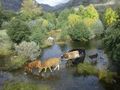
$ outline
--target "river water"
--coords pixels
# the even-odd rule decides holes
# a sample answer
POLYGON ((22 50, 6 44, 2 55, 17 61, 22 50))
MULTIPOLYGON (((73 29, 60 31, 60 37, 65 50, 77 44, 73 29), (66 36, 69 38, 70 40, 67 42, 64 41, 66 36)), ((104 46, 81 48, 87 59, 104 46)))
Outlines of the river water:
MULTIPOLYGON (((2 89, 2 84, 3 86, 5 81, 10 81, 14 82, 15 81, 30 82, 38 84, 43 84, 51 86, 52 89, 55 90, 88 90, 105 90, 105 89, 99 81, 99 80, 97 77, 93 76, 77 76, 75 70, 76 72, 76 68, 74 67, 66 67, 66 62, 64 61, 63 60, 60 66, 60 70, 58 72, 57 70, 53 72, 42 73, 42 76, 45 76, 45 78, 41 77, 43 78, 37 76, 35 72, 34 74, 36 75, 28 75, 30 74, 25 75, 23 70, 19 70, 12 72, 5 72, 1 71, 0 74, 0 86, 2 89)), ((65 44, 61 45, 55 44, 50 47, 43 49, 43 52, 40 57, 40 61, 41 59, 42 61, 52 57, 59 57, 65 52, 72 49, 79 48, 85 48, 86 52, 85 62, 91 62, 91 59, 89 57, 90 55, 94 55, 94 54, 98 53, 97 61, 96 68, 101 69, 107 69, 107 68, 109 64, 107 56, 104 51, 100 46, 101 41, 99 40, 93 40, 89 43, 82 43, 72 42, 68 42, 65 44)))

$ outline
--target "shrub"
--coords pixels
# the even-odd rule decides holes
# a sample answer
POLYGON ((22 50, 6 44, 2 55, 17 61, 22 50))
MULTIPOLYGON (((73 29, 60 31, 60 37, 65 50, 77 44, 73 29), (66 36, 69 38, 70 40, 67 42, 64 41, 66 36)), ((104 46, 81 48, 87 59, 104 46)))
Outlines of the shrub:
POLYGON ((32 0, 23 0, 22 7, 21 6, 20 16, 22 20, 32 20, 36 18, 42 14, 42 9, 41 8, 36 6, 33 2, 32 0))
POLYGON ((12 83, 9 82, 5 83, 5 84, 3 88, 3 90, 51 90, 51 88, 47 85, 37 85, 32 83, 18 82, 12 83))
POLYGON ((24 41, 22 42, 18 45, 15 45, 15 51, 16 51, 18 55, 24 56, 28 59, 33 60, 37 58, 40 54, 40 49, 38 45, 34 42, 28 42, 24 41))
POLYGON ((99 15, 97 11, 93 5, 91 4, 92 5, 87 6, 85 10, 84 9, 83 18, 90 18, 94 20, 95 21, 99 19, 99 15))
POLYGON ((93 22, 95 23, 90 26, 90 30, 93 31, 94 35, 97 36, 101 36, 99 35, 103 34, 104 30, 104 27, 102 22, 100 22, 102 21, 98 19, 96 22, 93 22))
POLYGON ((9 37, 6 32, 6 30, 1 30, 0 33, 0 48, 1 46, 0 51, 0 56, 8 56, 12 53, 11 49, 12 43, 9 37))
POLYGON ((81 17, 78 15, 74 14, 70 14, 68 17, 68 22, 71 26, 75 26, 74 25, 79 23, 81 21, 81 17))
POLYGON ((77 71, 79 74, 88 75, 97 75, 97 69, 95 67, 88 63, 80 63, 77 67, 77 71))
POLYGON ((7 68, 9 70, 13 70, 21 68, 25 63, 27 60, 24 56, 19 56, 21 55, 17 56, 11 56, 10 60, 7 60, 5 63, 5 68, 7 68))
POLYGON ((98 77, 100 81, 102 81, 106 83, 112 83, 114 79, 114 78, 116 75, 116 73, 105 70, 99 70, 94 66, 89 63, 80 63, 79 65, 78 63, 77 70, 78 74, 83 75, 94 75, 98 77))
POLYGON ((108 26, 114 23, 115 22, 116 22, 118 16, 116 12, 117 11, 115 11, 111 8, 107 8, 105 12, 104 19, 106 26, 108 26))
POLYGON ((116 73, 105 70, 100 70, 98 73, 99 80, 100 80, 106 83, 112 83, 114 79, 113 79, 116 75, 116 73))
POLYGON ((69 27, 68 30, 70 36, 73 40, 84 41, 88 41, 92 36, 90 30, 86 27, 84 23, 80 22, 81 23, 77 24, 73 27, 69 27))
POLYGON ((104 46, 109 53, 110 59, 111 57, 113 61, 118 61, 118 63, 120 59, 119 58, 120 52, 119 54, 120 46, 120 37, 119 39, 120 35, 120 29, 118 29, 120 28, 116 29, 112 27, 111 27, 107 29, 105 33, 105 37, 103 39, 104 46))
POLYGON ((47 31, 46 27, 43 27, 43 23, 45 22, 40 23, 41 21, 40 22, 38 21, 35 26, 34 26, 31 28, 32 34, 30 37, 30 40, 36 42, 38 45, 39 43, 39 47, 40 46, 44 44, 44 40, 46 39, 47 35, 47 31))
POLYGON ((15 18, 11 20, 10 23, 10 24, 8 28, 8 32, 7 32, 13 42, 18 43, 19 43, 24 40, 28 41, 29 40, 29 36, 31 33, 28 26, 27 25, 24 21, 17 19, 16 20, 15 18))

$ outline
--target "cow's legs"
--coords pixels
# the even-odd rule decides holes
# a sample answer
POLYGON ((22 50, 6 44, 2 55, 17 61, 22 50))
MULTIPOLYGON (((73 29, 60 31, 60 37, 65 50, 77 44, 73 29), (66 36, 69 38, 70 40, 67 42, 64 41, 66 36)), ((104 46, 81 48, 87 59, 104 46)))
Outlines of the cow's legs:
POLYGON ((49 68, 52 73, 52 70, 50 66, 49 68))
POLYGON ((59 71, 59 64, 53 69, 56 70, 58 68, 59 71))
POLYGON ((46 67, 44 73, 45 71, 46 73, 47 69, 46 67))

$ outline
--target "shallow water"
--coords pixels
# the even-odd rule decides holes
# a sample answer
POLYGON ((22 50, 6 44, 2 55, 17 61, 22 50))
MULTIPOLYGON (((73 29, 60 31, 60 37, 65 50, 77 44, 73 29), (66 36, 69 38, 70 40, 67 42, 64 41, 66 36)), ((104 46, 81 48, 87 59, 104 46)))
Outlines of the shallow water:
MULTIPOLYGON (((25 75, 23 71, 24 70, 21 70, 9 73, 10 72, 1 72, 0 75, 0 86, 2 86, 3 85, 5 81, 13 81, 11 82, 17 81, 32 82, 38 84, 44 84, 49 85, 51 86, 53 90, 68 90, 66 89, 73 90, 104 90, 106 89, 102 86, 97 77, 93 76, 85 76, 87 77, 81 76, 77 76, 75 70, 76 72, 76 68, 74 67, 66 67, 66 62, 64 61, 63 60, 60 66, 60 70, 58 72, 57 70, 53 72, 42 73, 42 76, 46 76, 43 78, 39 77, 35 75, 25 75)), ((101 41, 94 41, 94 40, 89 43, 84 43, 70 42, 66 44, 62 45, 60 45, 54 44, 54 45, 43 50, 43 53, 41 55, 40 60, 42 60, 42 61, 52 57, 59 57, 65 52, 72 49, 79 48, 84 48, 86 49, 86 53, 85 62, 91 62, 90 58, 87 56, 92 55, 98 53, 97 64, 96 63, 96 68, 101 69, 107 69, 108 65, 108 60, 107 56, 102 49, 98 49, 100 44, 99 45, 97 44, 101 41)), ((36 74, 35 72, 34 74, 36 74)))

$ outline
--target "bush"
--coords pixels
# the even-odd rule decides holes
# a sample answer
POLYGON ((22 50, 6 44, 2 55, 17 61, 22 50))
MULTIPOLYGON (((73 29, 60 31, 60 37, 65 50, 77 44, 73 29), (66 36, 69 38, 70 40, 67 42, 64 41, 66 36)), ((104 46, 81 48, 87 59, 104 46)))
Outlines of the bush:
POLYGON ((40 49, 38 45, 34 42, 28 42, 24 41, 22 42, 18 45, 15 45, 15 51, 16 51, 18 55, 24 56, 28 59, 33 60, 37 58, 40 54, 40 49))
POLYGON ((97 69, 92 65, 88 63, 80 63, 77 67, 77 71, 79 74, 88 75, 97 75, 97 69))
POLYGON ((79 65, 78 63, 77 70, 78 74, 83 75, 94 75, 98 77, 100 81, 102 81, 106 83, 112 83, 114 79, 115 76, 116 78, 116 73, 105 70, 99 70, 94 66, 89 63, 80 63, 79 65))
POLYGON ((94 20, 95 21, 99 19, 99 15, 97 11, 93 5, 91 4, 92 5, 87 6, 85 10, 84 9, 83 18, 90 18, 94 20))
POLYGON ((21 82, 17 82, 13 83, 8 82, 6 83, 5 84, 3 88, 3 90, 51 90, 51 88, 47 85, 38 85, 30 83, 21 82))
POLYGON ((41 8, 36 6, 33 2, 32 0, 23 0, 23 1, 20 13, 20 18, 23 20, 33 20, 40 16, 42 13, 42 9, 41 8))
POLYGON ((113 61, 118 61, 118 63, 120 59, 119 58, 120 52, 119 54, 120 47, 119 49, 120 45, 120 37, 119 39, 120 35, 120 29, 118 29, 120 28, 116 29, 112 27, 111 27, 107 29, 105 33, 105 37, 103 39, 104 46, 109 53, 110 59, 111 57, 113 61))
MULTIPOLYGON (((47 31, 46 27, 44 27, 46 21, 44 22, 40 20, 41 21, 37 21, 36 25, 34 25, 31 29, 32 33, 30 37, 30 40, 36 42, 38 44, 40 45, 38 46, 42 46, 43 45, 45 40, 47 36, 47 31), (44 24, 44 25, 43 26, 43 24, 44 24)), ((46 22, 46 24, 47 24, 47 23, 46 22)))
POLYGON ((81 17, 78 15, 74 14, 70 14, 68 17, 68 21, 69 25, 74 26, 74 25, 79 23, 81 21, 81 17))
POLYGON ((7 32, 13 42, 18 43, 19 43, 24 40, 28 41, 29 39, 30 34, 31 35, 30 29, 29 28, 25 22, 19 19, 15 19, 15 18, 11 20, 10 23, 9 27, 8 28, 8 32, 7 32))
POLYGON ((104 27, 101 21, 99 19, 95 22, 94 23, 94 24, 90 26, 90 31, 94 31, 93 32, 95 36, 99 36, 104 33, 104 27))
POLYGON ((1 46, 0 51, 0 56, 8 56, 12 53, 11 49, 12 43, 9 37, 6 32, 6 30, 1 30, 0 33, 0 48, 1 46))
POLYGON ((7 60, 5 63, 5 68, 9 70, 15 70, 20 68, 24 65, 27 60, 24 56, 19 56, 21 55, 17 56, 11 56, 10 60, 7 60))
POLYGON ((73 27, 69 27, 68 30, 70 36, 73 40, 84 41, 88 41, 92 36, 91 32, 90 31, 85 25, 84 23, 80 22, 81 23, 77 24, 73 27))
POLYGON ((100 80, 106 83, 112 83, 114 79, 113 79, 116 75, 116 73, 104 70, 100 70, 98 73, 99 80, 100 80))
POLYGON ((106 26, 108 26, 116 22, 117 20, 118 15, 117 15, 116 11, 115 11, 111 8, 107 8, 105 12, 104 19, 106 26))

